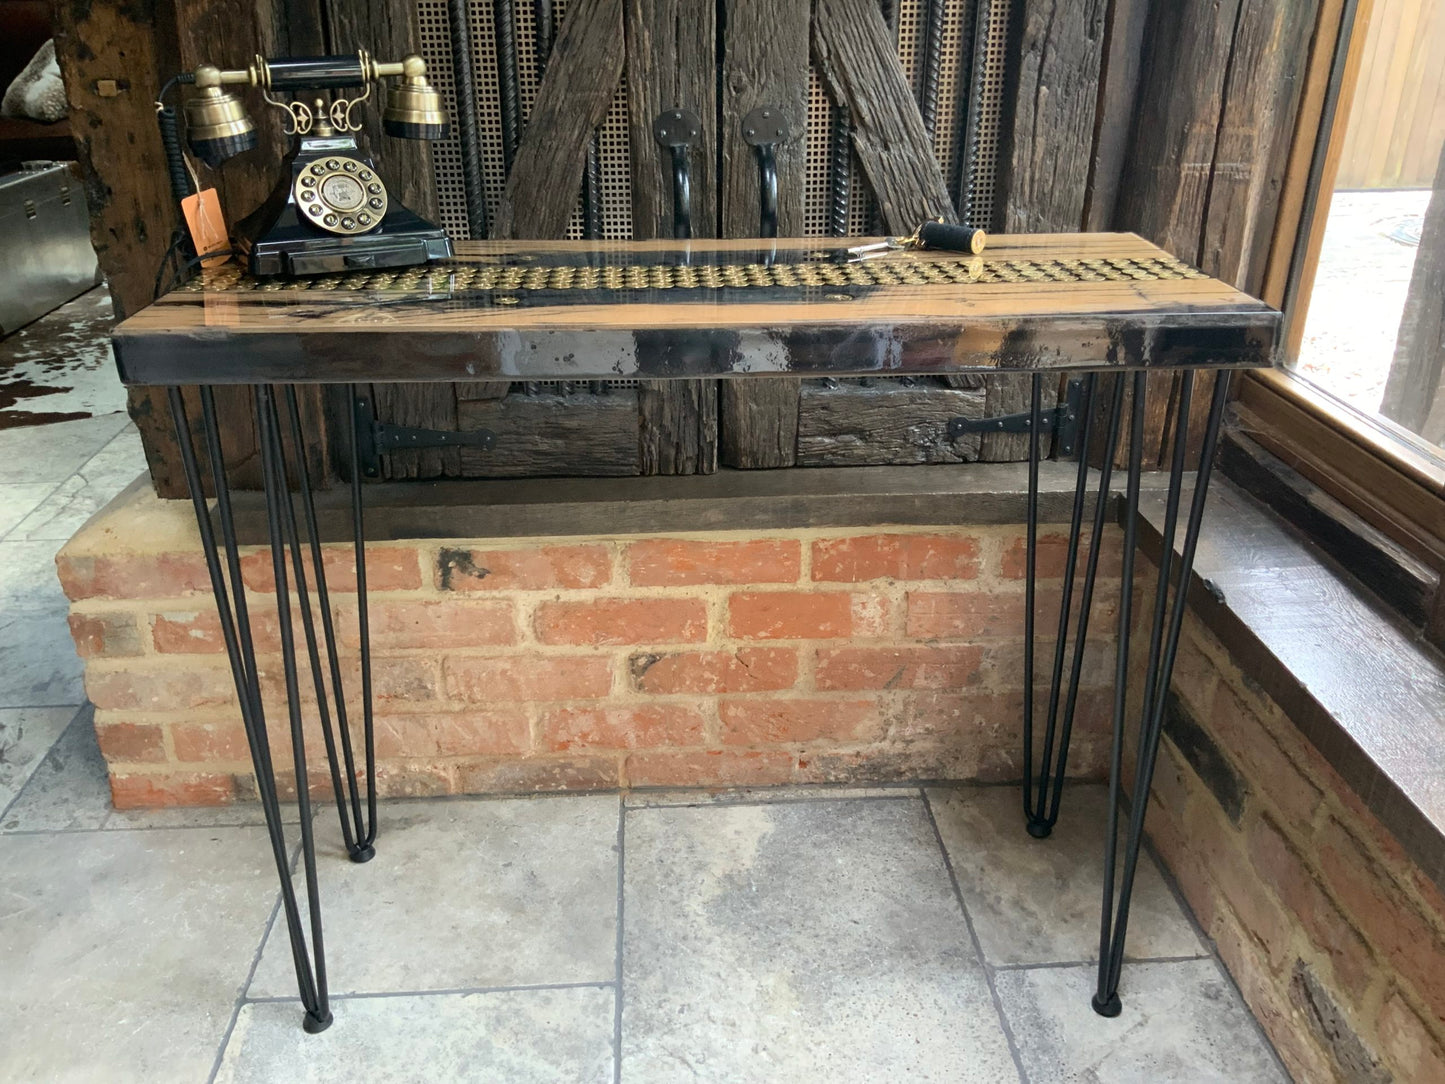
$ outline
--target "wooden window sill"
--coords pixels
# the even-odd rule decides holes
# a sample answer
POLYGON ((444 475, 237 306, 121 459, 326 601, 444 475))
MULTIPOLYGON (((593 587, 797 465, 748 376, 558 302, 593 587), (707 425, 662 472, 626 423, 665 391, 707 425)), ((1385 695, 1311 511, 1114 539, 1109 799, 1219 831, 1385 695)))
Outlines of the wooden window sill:
MULTIPOLYGON (((1208 629, 1226 645, 1248 677, 1258 682, 1433 881, 1445 888, 1445 658, 1313 545, 1228 480, 1220 478, 1213 486, 1190 588, 1190 607, 1208 629)), ((1165 497, 1154 491, 1141 498, 1140 538, 1145 551, 1158 560, 1165 497)))

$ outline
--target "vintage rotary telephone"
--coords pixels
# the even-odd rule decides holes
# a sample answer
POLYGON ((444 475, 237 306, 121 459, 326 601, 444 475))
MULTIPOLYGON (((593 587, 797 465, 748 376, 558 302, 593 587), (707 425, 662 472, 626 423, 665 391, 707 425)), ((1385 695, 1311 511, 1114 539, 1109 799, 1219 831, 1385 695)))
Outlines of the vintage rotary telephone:
POLYGON ((352 55, 268 59, 258 56, 247 69, 223 70, 209 64, 177 77, 162 90, 158 106, 173 188, 179 197, 190 192, 190 180, 180 150, 174 111, 163 105, 164 94, 175 83, 192 83, 198 90, 184 104, 186 142, 193 155, 212 168, 258 144, 256 129, 241 100, 228 87, 246 85, 260 88, 264 102, 287 113, 286 134, 296 138, 271 196, 234 228, 236 251, 247 259, 249 273, 259 276, 296 275, 412 265, 452 255, 451 242, 443 231, 400 204, 390 194, 372 159, 359 151, 355 133, 362 127, 355 111, 371 96, 372 84, 396 77, 386 91, 381 123, 386 134, 402 138, 436 140, 448 135, 448 118, 440 95, 427 80, 425 62, 415 54, 393 63, 377 62, 364 50, 352 55), (280 101, 272 92, 320 91, 366 86, 360 97, 280 101))

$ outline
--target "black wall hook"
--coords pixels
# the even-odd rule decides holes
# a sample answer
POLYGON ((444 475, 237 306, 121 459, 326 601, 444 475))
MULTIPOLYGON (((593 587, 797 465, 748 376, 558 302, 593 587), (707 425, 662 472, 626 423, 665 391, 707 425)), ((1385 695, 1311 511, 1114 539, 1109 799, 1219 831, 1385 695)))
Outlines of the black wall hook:
POLYGON ((776 148, 778 144, 788 142, 797 134, 781 106, 768 104, 756 107, 742 119, 743 139, 757 151, 759 166, 760 208, 760 237, 776 237, 778 230, 778 183, 776 163, 776 148))
POLYGON ((689 149, 698 139, 702 126, 696 114, 684 109, 669 109, 660 113, 654 122, 653 133, 658 143, 671 150, 673 182, 673 236, 677 239, 690 239, 692 235, 690 216, 691 193, 689 163, 689 149))

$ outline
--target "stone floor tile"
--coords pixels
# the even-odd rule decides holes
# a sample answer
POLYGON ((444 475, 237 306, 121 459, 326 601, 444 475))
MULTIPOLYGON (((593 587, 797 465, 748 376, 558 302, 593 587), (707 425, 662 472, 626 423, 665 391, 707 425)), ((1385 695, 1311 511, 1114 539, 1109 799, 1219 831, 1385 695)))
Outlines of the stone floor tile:
POLYGON ((798 786, 748 787, 720 789, 694 788, 669 788, 628 792, 625 796, 627 808, 648 808, 718 804, 755 803, 798 801, 840 800, 866 798, 902 799, 916 798, 919 792, 918 787, 842 787, 826 785, 802 785, 798 786))
POLYGON ((127 415, 122 411, 88 418, 42 425, 0 429, 0 483, 32 483, 48 481, 60 482, 69 477, 129 424, 127 415))
MULTIPOLYGON (((83 665, 75 650, 63 610, 40 611, 0 608, 0 706, 13 707, 75 705, 84 701, 83 665)), ((12 544, 0 542, 0 549, 12 544)))
POLYGON ((0 836, 0 1029, 0 1081, 206 1081, 277 897, 271 855, 260 833, 234 829, 120 833, 86 832, 0 836))
POLYGON ((138 432, 132 426, 125 429, 91 458, 74 474, 63 482, 8 535, 11 540, 67 540, 97 512, 146 471, 146 461, 138 432))
POLYGON ((20 484, 0 484, 0 538, 3 538, 41 504, 57 488, 58 482, 41 482, 20 484))
POLYGON ((0 815, 19 793, 35 769, 80 710, 77 704, 57 707, 16 708, 0 708, 0 815))
MULTIPOLYGON (((329 810, 318 818, 318 857, 331 989, 338 993, 366 993, 610 981, 615 974, 619 800, 614 796, 571 796, 525 799, 412 802, 383 805, 375 858, 360 866, 345 859, 338 825, 329 810)), ((295 994, 294 974, 284 926, 273 929, 249 993, 252 997, 295 994)))
POLYGON ((55 556, 62 543, 57 540, 7 540, 0 543, 0 615, 12 615, 18 613, 60 615, 62 628, 69 604, 61 588, 55 565, 55 556))
POLYGON ((1018 1077, 922 801, 811 802, 630 811, 626 818, 622 1078, 629 1083, 689 1081, 1006 1081, 1018 1077))
POLYGON ((95 737, 92 706, 86 704, 75 716, 32 773, 0 821, 0 832, 56 831, 100 828, 111 814, 111 802, 106 767, 95 737))
POLYGON ((296 1004, 285 1002, 247 1003, 242 1008, 222 1060, 215 1084, 320 1084, 343 1080, 427 1084, 443 1081, 459 1084, 610 1084, 613 1078, 614 992, 609 986, 347 999, 333 1001, 334 1025, 319 1035, 307 1035, 300 1026, 301 1012, 296 1004))
POLYGON ((1093 966, 998 971, 995 982, 1029 1079, 1095 1084, 1288 1084, 1288 1078, 1233 986, 1223 978, 1214 959, 1198 960, 1131 964, 1124 969, 1121 987, 1123 1014, 1111 1020, 1100 1017, 1089 1007, 1096 976, 1093 966))
MULTIPOLYGON (((993 966, 1097 960, 1102 883, 1102 862, 1107 790, 1103 785, 1071 785, 1066 788, 1059 820, 1050 837, 1037 841, 1025 833, 1018 787, 930 788, 927 794, 986 960, 993 966)), ((1151 858, 1145 853, 1140 860, 1133 894, 1127 944, 1129 958, 1200 956, 1208 951, 1151 858)))

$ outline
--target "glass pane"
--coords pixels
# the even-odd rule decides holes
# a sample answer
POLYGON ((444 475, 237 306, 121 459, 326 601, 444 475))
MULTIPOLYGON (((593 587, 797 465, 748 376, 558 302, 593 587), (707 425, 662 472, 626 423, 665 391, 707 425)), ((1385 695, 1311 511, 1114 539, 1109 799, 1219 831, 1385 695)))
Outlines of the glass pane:
POLYGON ((1359 81, 1345 128, 1334 192, 1321 195, 1318 213, 1328 217, 1295 371, 1323 390, 1367 416, 1407 431, 1436 448, 1445 444, 1445 191, 1445 0, 1377 0, 1368 24, 1354 31, 1366 35, 1359 81))

